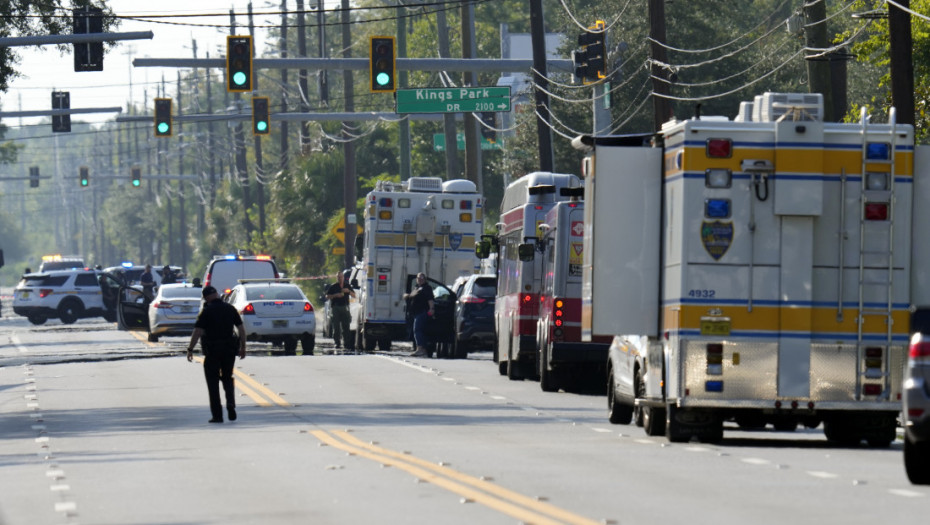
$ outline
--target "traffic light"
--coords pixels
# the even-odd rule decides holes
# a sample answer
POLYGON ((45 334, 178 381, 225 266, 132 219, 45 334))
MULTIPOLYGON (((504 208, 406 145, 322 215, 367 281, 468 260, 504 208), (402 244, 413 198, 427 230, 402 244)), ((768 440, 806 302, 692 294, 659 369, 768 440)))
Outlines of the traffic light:
POLYGON ((34 188, 39 187, 40 178, 40 172, 39 167, 35 166, 29 168, 30 180, 30 187, 34 188))
POLYGON ((606 37, 605 25, 603 21, 598 20, 593 26, 589 26, 587 31, 579 35, 578 40, 581 49, 572 52, 575 69, 575 77, 582 79, 584 83, 592 83, 605 78, 606 48, 606 37))
POLYGON ((497 126, 496 121, 496 112, 482 112, 480 115, 481 121, 485 124, 481 126, 481 134, 484 139, 491 143, 496 143, 496 130, 497 126))
POLYGON ((131 183, 133 187, 139 187, 141 184, 141 167, 135 166, 131 168, 131 183))
MULTIPOLYGON (((103 71, 103 42, 90 42, 73 44, 74 72, 93 71, 103 71)), ((73 9, 72 14, 72 34, 103 33, 103 12, 102 8, 85 7, 73 9)))
POLYGON ((371 92, 396 92, 396 67, 395 38, 387 36, 372 36, 370 40, 370 88, 371 92))
POLYGON ((81 187, 87 187, 89 184, 89 168, 83 166, 79 168, 80 184, 81 187))
POLYGON ((227 78, 227 92, 247 92, 252 91, 253 78, 252 55, 252 36, 227 36, 226 70, 227 78))
MULTIPOLYGON (((52 91, 52 109, 57 110, 70 109, 70 96, 69 92, 59 91, 52 91)), ((71 132, 71 126, 70 115, 52 115, 52 132, 71 132)))
POLYGON ((252 97, 252 130, 254 135, 266 135, 270 133, 269 97, 252 97))
POLYGON ((172 123, 171 119, 172 109, 172 100, 169 98, 158 98, 154 99, 155 106, 154 129, 155 137, 168 137, 172 136, 172 123))

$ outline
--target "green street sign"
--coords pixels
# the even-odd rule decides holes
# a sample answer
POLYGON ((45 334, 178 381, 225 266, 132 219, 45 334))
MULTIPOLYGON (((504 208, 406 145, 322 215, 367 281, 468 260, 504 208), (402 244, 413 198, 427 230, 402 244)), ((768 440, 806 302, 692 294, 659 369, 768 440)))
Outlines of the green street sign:
POLYGON ((399 89, 396 94, 396 113, 446 113, 469 112, 506 112, 511 110, 510 86, 502 87, 483 87, 399 89))
MULTIPOLYGON (((498 141, 493 142, 482 136, 480 146, 482 150, 497 150, 502 149, 502 144, 498 141)), ((441 133, 433 134, 434 142, 434 151, 440 152, 445 150, 446 143, 445 139, 445 135, 441 133)), ((465 151, 465 140, 464 133, 456 133, 457 150, 461 151, 465 151)))

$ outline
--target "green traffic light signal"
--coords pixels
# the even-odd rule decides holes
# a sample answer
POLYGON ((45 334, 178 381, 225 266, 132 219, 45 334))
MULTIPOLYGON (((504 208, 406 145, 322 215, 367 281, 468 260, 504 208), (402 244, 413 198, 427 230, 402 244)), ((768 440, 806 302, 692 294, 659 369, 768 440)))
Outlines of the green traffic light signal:
POLYGON ((252 97, 252 120, 253 126, 252 130, 254 135, 265 135, 270 133, 269 120, 270 122, 269 105, 269 97, 252 97))
POLYGON ((369 56, 370 76, 370 92, 395 92, 397 87, 395 79, 396 77, 396 65, 395 38, 387 36, 374 36, 370 38, 369 56))
POLYGON ((242 36, 227 36, 227 43, 226 61, 227 89, 228 92, 247 92, 253 90, 252 43, 252 37, 248 35, 242 36))
POLYGON ((172 105, 172 100, 169 98, 157 98, 154 100, 155 106, 155 136, 160 137, 167 137, 172 135, 171 119, 172 105))
POLYGON ((87 187, 89 184, 89 167, 79 167, 80 181, 80 187, 87 187))
POLYGON ((139 187, 141 184, 141 167, 131 167, 131 185, 134 187, 139 187))

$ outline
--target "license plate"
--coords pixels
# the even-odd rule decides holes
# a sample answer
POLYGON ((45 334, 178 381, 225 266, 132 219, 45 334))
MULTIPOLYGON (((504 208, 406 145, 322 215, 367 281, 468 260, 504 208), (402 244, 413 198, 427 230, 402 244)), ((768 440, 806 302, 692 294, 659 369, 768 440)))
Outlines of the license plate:
POLYGON ((273 327, 278 328, 286 328, 288 325, 288 321, 286 320, 273 320, 273 327))
POLYGON ((189 306, 183 306, 180 308, 180 312, 183 313, 189 313, 193 311, 193 307, 189 306))
POLYGON ((26 291, 22 291, 24 292, 21 292, 21 298, 24 299, 28 299, 30 295, 30 292, 26 291))
POLYGON ((731 329, 731 322, 729 319, 721 320, 701 319, 700 324, 700 332, 702 336, 729 336, 731 329))

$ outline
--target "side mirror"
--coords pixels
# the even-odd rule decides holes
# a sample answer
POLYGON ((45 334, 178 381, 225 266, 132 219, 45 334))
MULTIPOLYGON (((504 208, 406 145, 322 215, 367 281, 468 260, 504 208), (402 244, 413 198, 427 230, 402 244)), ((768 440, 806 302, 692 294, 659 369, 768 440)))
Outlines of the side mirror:
POLYGON ((482 240, 477 243, 475 247, 475 251, 477 258, 481 259, 485 259, 489 258, 491 245, 490 241, 482 240))
POLYGON ((520 261, 525 262, 529 262, 534 260, 535 250, 536 248, 535 243, 525 243, 518 245, 518 257, 520 261))

